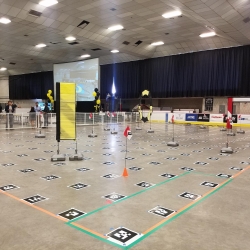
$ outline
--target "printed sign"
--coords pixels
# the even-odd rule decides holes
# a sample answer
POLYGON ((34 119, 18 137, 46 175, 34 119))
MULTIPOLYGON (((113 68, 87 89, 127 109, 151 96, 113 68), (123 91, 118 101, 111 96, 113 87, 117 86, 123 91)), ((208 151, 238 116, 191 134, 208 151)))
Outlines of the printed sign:
POLYGON ((183 168, 179 168, 185 171, 194 171, 195 169, 187 167, 181 167, 183 168))
POLYGON ((148 188, 154 185, 154 184, 149 183, 144 181, 141 182, 134 185, 136 185, 144 188, 148 188))
POLYGON ((144 168, 141 168, 133 166, 134 167, 130 167, 129 169, 135 171, 139 171, 143 169, 144 168))
POLYGON ((210 114, 210 122, 221 122, 222 124, 224 117, 224 115, 222 114, 210 114))
POLYGON ((176 177, 177 175, 166 173, 165 173, 161 175, 160 176, 171 179, 172 178, 176 177))
POLYGON ((73 208, 72 208, 68 210, 60 213, 58 215, 69 220, 71 220, 83 215, 87 213, 85 213, 83 212, 73 208))
POLYGON ((188 199, 195 200, 199 198, 200 197, 202 196, 195 194, 187 192, 185 192, 181 194, 178 196, 188 199))
POLYGON ((185 115, 187 114, 181 113, 174 113, 174 121, 185 121, 186 117, 185 115))
POLYGON ((230 169, 238 171, 242 171, 243 169, 244 168, 232 167, 230 168, 228 169, 230 169))
POLYGON ((77 190, 79 190, 83 188, 89 187, 89 185, 81 183, 78 183, 74 184, 70 186, 67 187, 73 188, 77 190))
POLYGON ((109 240, 116 243, 120 245, 129 245, 140 237, 142 236, 141 234, 141 236, 137 233, 131 230, 124 227, 120 227, 122 228, 118 228, 111 232, 107 234, 109 240))
POLYGON ((193 164, 200 165, 204 165, 202 166, 209 164, 209 163, 198 161, 193 164))
POLYGON ((152 161, 148 164, 157 165, 159 165, 163 163, 152 161))
POLYGON ((239 115, 238 116, 238 123, 243 124, 250 124, 250 115, 245 115, 241 114, 239 115))
POLYGON ((18 170, 18 171, 23 173, 27 173, 32 172, 37 170, 30 169, 28 168, 29 169, 18 170))
POLYGON ((12 184, 10 184, 5 186, 0 187, 0 190, 4 191, 8 191, 13 189, 20 188, 12 184))
POLYGON ((197 121, 205 122, 209 122, 210 120, 210 114, 198 114, 198 118, 197 121))
POLYGON ((27 202, 32 204, 46 200, 48 199, 44 197, 39 195, 34 195, 36 196, 32 196, 24 199, 23 200, 27 201, 27 202))
POLYGON ((188 121, 197 121, 198 119, 198 114, 191 113, 187 113, 186 116, 185 120, 188 121))
POLYGON ((206 98, 205 99, 205 111, 212 111, 213 109, 213 98, 212 97, 208 97, 206 98))
MULTIPOLYGON (((237 123, 238 119, 238 116, 236 115, 232 115, 232 121, 233 123, 237 123)), ((226 123, 227 121, 227 117, 229 116, 225 115, 224 114, 223 122, 226 123)), ((250 116, 248 117, 250 118, 250 116)), ((250 123, 250 119, 249 120, 250 123)), ((248 122, 247 121, 247 123, 248 123, 248 122)))
POLYGON ((106 174, 108 175, 100 176, 108 179, 114 179, 120 177, 119 175, 113 174, 106 174))
POLYGON ((156 207, 148 211, 150 213, 160 216, 165 217, 165 218, 174 213, 175 213, 175 211, 170 209, 159 206, 156 207))
POLYGON ((216 176, 218 176, 224 178, 231 178, 232 176, 233 175, 223 174, 221 173, 216 176))
POLYGON ((104 198, 114 201, 116 201, 126 197, 126 196, 116 193, 114 193, 104 196, 104 198))
POLYGON ((214 188, 220 184, 209 182, 205 181, 200 184, 201 185, 214 188))
POLYGON ((179 158, 171 157, 167 157, 164 159, 169 160, 177 160, 179 158))
POLYGON ((40 177, 43 179, 47 181, 50 181, 55 179, 60 178, 60 177, 53 175, 48 175, 50 176, 40 177))
POLYGON ((115 163, 113 162, 105 162, 102 164, 107 165, 111 165, 115 163))
POLYGON ((75 170, 82 172, 89 171, 91 169, 85 168, 80 168, 75 170))

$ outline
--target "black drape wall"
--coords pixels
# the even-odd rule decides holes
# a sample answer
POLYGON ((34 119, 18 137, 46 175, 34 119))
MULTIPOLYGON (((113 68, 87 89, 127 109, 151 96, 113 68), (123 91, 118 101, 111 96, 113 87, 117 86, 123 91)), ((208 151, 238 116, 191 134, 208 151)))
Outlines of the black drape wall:
POLYGON ((137 98, 145 88, 151 91, 153 98, 180 97, 226 96, 250 96, 250 46, 242 46, 240 47, 230 48, 178 55, 159 58, 149 59, 134 62, 105 65, 101 65, 101 75, 100 77, 102 98, 105 98, 106 93, 111 91, 112 83, 114 78, 118 96, 124 98, 137 98))
POLYGON ((49 71, 47 72, 43 72, 27 74, 13 76, 9 76, 9 95, 10 99, 15 99, 13 100, 22 99, 47 99, 47 94, 48 90, 52 90, 54 93, 54 90, 53 71, 49 71))

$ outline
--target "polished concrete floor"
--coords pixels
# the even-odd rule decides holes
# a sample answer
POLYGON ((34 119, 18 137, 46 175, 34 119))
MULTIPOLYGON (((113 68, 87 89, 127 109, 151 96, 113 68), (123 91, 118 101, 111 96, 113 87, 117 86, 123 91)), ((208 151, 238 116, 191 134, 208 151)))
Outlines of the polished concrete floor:
MULTIPOLYGON (((0 218, 0 250, 81 250, 128 249, 143 250, 147 249, 154 250, 166 249, 185 250, 197 249, 202 250, 246 250, 250 249, 250 190, 250 130, 246 130, 246 134, 240 134, 227 138, 235 151, 232 155, 220 154, 220 149, 225 146, 227 135, 216 127, 201 129, 197 126, 175 125, 175 140, 179 142, 179 147, 171 148, 166 145, 172 138, 173 124, 152 124, 153 133, 146 133, 150 125, 146 123, 141 130, 135 130, 136 125, 131 123, 132 139, 127 141, 127 156, 126 152, 126 138, 122 135, 126 125, 115 125, 110 127, 119 133, 114 136, 102 126, 95 126, 96 138, 87 138, 93 128, 89 126, 78 127, 78 149, 84 156, 84 161, 50 162, 51 156, 56 153, 57 145, 55 138, 55 129, 42 129, 47 138, 35 138, 36 129, 6 131, 0 129, 0 218), (125 154, 128 177, 122 176, 125 165, 125 154)), ((62 141, 60 151, 68 155, 74 153, 75 141, 62 141)))

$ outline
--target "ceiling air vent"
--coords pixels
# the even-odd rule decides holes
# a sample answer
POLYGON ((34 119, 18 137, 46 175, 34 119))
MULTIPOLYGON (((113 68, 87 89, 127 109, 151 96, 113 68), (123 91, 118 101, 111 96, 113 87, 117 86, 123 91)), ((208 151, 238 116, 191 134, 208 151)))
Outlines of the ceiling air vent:
POLYGON ((125 45, 129 45, 130 43, 131 42, 124 41, 123 44, 125 45))
POLYGON ((71 45, 75 45, 80 43, 77 42, 72 42, 67 44, 71 45))
POLYGON ((94 48, 96 49, 92 49, 92 51, 97 51, 102 49, 99 48, 94 48))
POLYGON ((142 42, 141 40, 138 40, 135 44, 136 47, 140 45, 142 42))
POLYGON ((16 65, 16 63, 12 62, 8 63, 11 65, 16 65))
POLYGON ((76 27, 83 29, 87 26, 90 22, 89 22, 85 20, 84 20, 76 27))
POLYGON ((31 9, 28 13, 30 13, 28 14, 35 17, 39 17, 43 14, 42 13, 31 9))
POLYGON ((244 23, 248 23, 250 20, 250 18, 248 17, 244 19, 243 20, 244 23))

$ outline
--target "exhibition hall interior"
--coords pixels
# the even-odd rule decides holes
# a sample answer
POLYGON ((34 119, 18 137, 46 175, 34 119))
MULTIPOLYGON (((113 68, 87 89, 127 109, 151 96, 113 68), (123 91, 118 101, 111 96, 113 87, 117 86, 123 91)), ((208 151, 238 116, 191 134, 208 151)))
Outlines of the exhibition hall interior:
POLYGON ((250 218, 249 202, 250 168, 250 0, 0 0, 0 207, 0 250, 130 250, 249 250, 250 218))

